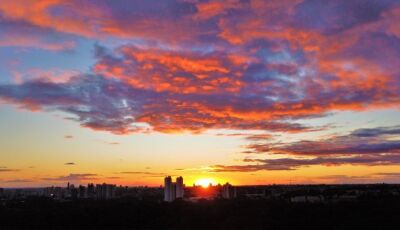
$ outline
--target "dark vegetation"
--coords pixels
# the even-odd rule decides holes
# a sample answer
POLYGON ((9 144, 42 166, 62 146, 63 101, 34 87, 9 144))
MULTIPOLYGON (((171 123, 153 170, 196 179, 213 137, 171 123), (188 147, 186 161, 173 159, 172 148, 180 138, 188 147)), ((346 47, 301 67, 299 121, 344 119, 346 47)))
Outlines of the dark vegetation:
POLYGON ((8 201, 0 206, 0 230, 13 229, 199 229, 203 230, 220 229, 320 229, 326 230, 351 229, 400 229, 400 199, 396 197, 366 197, 358 201, 323 203, 292 203, 280 200, 251 200, 241 199, 231 200, 201 201, 197 203, 192 203, 179 201, 172 203, 166 203, 150 200, 139 200, 130 198, 100 201, 92 200, 82 200, 67 202, 58 202, 44 198, 34 197, 21 201, 8 201))

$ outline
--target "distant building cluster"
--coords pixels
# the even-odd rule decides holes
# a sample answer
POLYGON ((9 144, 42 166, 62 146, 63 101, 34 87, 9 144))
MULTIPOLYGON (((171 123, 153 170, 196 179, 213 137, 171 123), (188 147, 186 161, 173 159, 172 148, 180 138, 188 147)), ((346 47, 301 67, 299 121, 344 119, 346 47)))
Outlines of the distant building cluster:
POLYGON ((177 177, 176 182, 173 182, 171 176, 164 177, 164 202, 171 202, 177 199, 184 199, 188 201, 196 201, 199 199, 214 199, 219 198, 228 199, 232 199, 236 197, 236 191, 235 187, 228 183, 222 185, 218 185, 214 186, 211 184, 206 188, 199 186, 193 185, 193 187, 185 187, 182 177, 177 177))
POLYGON ((0 188, 0 200, 22 200, 31 197, 44 197, 59 201, 65 201, 81 199, 101 200, 105 200, 119 198, 123 198, 146 199, 157 200, 162 197, 163 191, 161 187, 155 187, 139 186, 135 187, 121 186, 117 186, 113 184, 96 184, 90 183, 86 186, 81 185, 77 186, 68 183, 66 187, 54 187, 56 186, 40 188, 0 188))
POLYGON ((281 200, 296 203, 303 202, 310 203, 348 201, 356 201, 368 197, 380 197, 385 196, 400 197, 400 185, 392 184, 330 185, 271 185, 249 186, 234 186, 228 183, 221 185, 210 185, 206 187, 195 185, 186 187, 182 177, 177 177, 174 183, 169 175, 164 178, 164 187, 154 187, 140 186, 136 187, 118 186, 111 184, 96 184, 90 183, 86 186, 81 185, 77 186, 68 183, 66 187, 24 188, 0 188, 0 205, 10 200, 23 200, 32 197, 45 197, 57 201, 67 201, 80 199, 105 200, 119 198, 130 198, 142 200, 147 200, 171 202, 178 199, 192 202, 196 202, 202 200, 227 199, 241 198, 242 199, 258 199, 281 200))
POLYGON ((167 176, 169 177, 165 177, 164 182, 164 201, 169 202, 171 202, 175 200, 176 199, 183 199, 184 195, 184 188, 183 179, 182 177, 178 177, 176 180, 176 182, 172 182, 172 180, 171 176, 167 176))
POLYGON ((76 187, 72 184, 68 183, 66 188, 58 187, 48 187, 44 189, 44 196, 51 197, 57 199, 63 199, 67 198, 76 199, 80 198, 81 199, 85 198, 106 199, 111 199, 116 197, 116 185, 103 183, 104 184, 97 184, 95 185, 91 183, 87 185, 87 187, 81 185, 76 187))

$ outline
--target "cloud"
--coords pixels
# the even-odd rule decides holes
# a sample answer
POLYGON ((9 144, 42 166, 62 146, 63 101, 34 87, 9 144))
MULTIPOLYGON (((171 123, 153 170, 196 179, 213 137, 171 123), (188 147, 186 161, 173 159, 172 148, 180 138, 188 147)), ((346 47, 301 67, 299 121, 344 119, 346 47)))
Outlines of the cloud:
POLYGON ((375 137, 385 135, 400 135, 400 126, 396 126, 394 127, 387 127, 369 128, 359 129, 351 133, 352 136, 363 137, 375 137))
POLYGON ((17 169, 13 169, 5 167, 0 167, 0 173, 5 172, 3 173, 10 172, 17 172, 21 170, 17 169))
POLYGON ((338 175, 332 175, 319 177, 315 178, 326 183, 331 183, 336 184, 340 183, 353 184, 358 183, 362 184, 369 183, 383 183, 381 182, 388 183, 398 183, 399 181, 399 175, 395 173, 375 173, 371 174, 367 174, 358 176, 338 175))
POLYGON ((110 80, 106 80, 100 77, 88 76, 72 78, 68 83, 56 83, 40 81, 33 81, 13 86, 7 89, 7 86, 0 86, 0 95, 7 100, 20 104, 20 106, 34 111, 44 108, 48 110, 60 110, 77 116, 68 119, 80 122, 82 126, 98 130, 103 130, 121 134, 141 129, 132 125, 134 120, 132 117, 136 113, 129 107, 125 107, 123 102, 125 98, 129 103, 136 104, 136 100, 140 99, 141 92, 135 90, 116 81, 110 80))
POLYGON ((252 135, 248 135, 246 138, 246 140, 251 141, 264 141, 268 140, 272 138, 272 135, 270 134, 256 134, 252 135))
POLYGON ((70 78, 79 74, 79 71, 75 70, 67 69, 63 69, 53 68, 45 70, 37 68, 28 68, 23 70, 19 70, 13 66, 12 74, 13 74, 15 82, 18 84, 22 83, 25 81, 41 81, 48 82, 63 83, 67 82, 70 78))
MULTIPOLYGON (((31 1, 1 0, 0 8, 0 47, 13 47, 34 48, 57 52, 74 49, 81 40, 103 45, 95 45, 93 65, 85 72, 54 69, 29 69, 25 72, 15 71, 16 83, 0 83, 0 101, 32 111, 61 111, 71 120, 86 128, 120 135, 155 132, 170 133, 182 132, 199 133, 209 130, 235 130, 230 136, 239 136, 251 142, 243 152, 250 155, 257 154, 259 159, 246 158, 242 165, 217 165, 212 167, 213 171, 248 172, 262 170, 291 170, 318 165, 389 165, 398 164, 400 152, 400 126, 359 129, 347 134, 340 134, 329 138, 280 143, 273 142, 274 132, 297 133, 319 131, 328 127, 313 127, 301 124, 299 120, 325 117, 341 111, 356 111, 386 108, 399 108, 400 100, 400 30, 397 23, 400 19, 400 3, 396 0, 376 1, 372 0, 336 1, 293 0, 272 1, 252 0, 205 1, 153 0, 144 1, 128 0, 104 1, 53 0, 31 1), (250 131, 264 132, 268 134, 244 134, 250 131), (264 159, 273 153, 275 159, 264 159)), ((56 181, 95 179, 96 174, 72 174, 44 180, 56 181)), ((163 173, 129 172, 133 174, 148 176, 163 176, 163 173)), ((15 172, 19 169, 0 168, 0 172, 15 172)), ((120 143, 102 141, 106 144, 116 145, 120 143)), ((65 134, 66 140, 74 137, 65 134)))
POLYGON ((147 1, 146 3, 135 1, 124 1, 105 2, 99 3, 64 0, 48 1, 47 0, 39 2, 31 1, 25 1, 19 2, 8 0, 4 0, 0 8, 0 13, 5 19, 30 24, 39 28, 43 28, 64 34, 82 36, 88 38, 96 38, 111 37, 155 40, 157 38, 172 42, 175 40, 182 41, 188 41, 196 35, 200 36, 206 30, 199 27, 200 31, 196 30, 188 20, 187 15, 195 12, 195 5, 189 2, 175 1, 147 1), (175 29, 174 33, 170 33, 171 29, 175 29), (160 10, 164 13, 159 14, 160 10))
POLYGON ((16 179, 12 180, 8 180, 4 181, 6 183, 27 183, 34 182, 33 180, 27 179, 16 179))
POLYGON ((117 142, 103 142, 110 145, 118 145, 121 143, 117 142))
POLYGON ((374 166, 381 165, 396 165, 400 163, 400 154, 388 155, 381 154, 381 155, 354 156, 346 157, 320 157, 304 159, 294 158, 263 159, 243 160, 246 162, 256 163, 258 164, 236 165, 216 165, 212 166, 210 171, 217 172, 251 172, 265 170, 295 170, 301 167, 306 167, 318 165, 329 166, 354 165, 374 166))
POLYGON ((279 121, 265 121, 263 115, 253 117, 251 110, 259 110, 256 101, 252 109, 245 98, 233 98, 229 95, 222 96, 173 94, 142 89, 137 89, 118 80, 105 78, 100 75, 82 75, 71 78, 67 83, 59 83, 39 81, 31 81, 16 85, 0 85, 0 97, 11 103, 18 103, 21 107, 35 111, 45 109, 50 111, 58 110, 72 114, 76 116, 68 119, 80 122, 82 126, 97 130, 102 130, 120 134, 125 134, 135 132, 147 132, 151 129, 162 132, 172 132, 187 131, 197 132, 209 129, 220 129, 229 128, 234 129, 267 130, 289 132, 311 131, 312 129, 299 124, 279 121), (227 110, 233 110, 229 105, 231 100, 234 104, 230 106, 236 106, 239 114, 224 112, 219 109, 228 106, 227 110), (242 106, 244 111, 240 112, 242 106), (213 100, 217 104, 212 104, 213 100), (245 110, 250 110, 248 114, 245 110))
POLYGON ((110 39, 118 45, 110 47, 95 46, 95 61, 90 71, 54 82, 44 79, 25 80, 17 84, 0 85, 0 99, 30 110, 62 111, 71 115, 70 119, 88 128, 120 134, 140 132, 188 132, 197 133, 212 129, 250 130, 281 132, 297 132, 316 131, 319 127, 308 127, 295 122, 300 119, 309 119, 326 116, 339 111, 355 111, 382 108, 397 108, 400 102, 400 72, 397 67, 400 62, 399 33, 395 23, 400 14, 400 4, 395 0, 379 1, 337 1, 327 4, 311 0, 299 1, 228 1, 223 3, 216 1, 203 2, 187 1, 148 1, 139 3, 125 0, 98 3, 77 1, 29 1, 25 2, 4 0, 0 6, 1 22, 6 30, 26 31, 25 27, 32 28, 36 36, 54 38, 57 44, 78 37, 101 42, 110 39))
POLYGON ((300 141, 286 144, 258 143, 249 144, 246 148, 248 149, 248 153, 263 153, 284 154, 295 155, 310 156, 333 155, 369 154, 396 154, 400 153, 400 140, 391 140, 390 137, 398 137, 400 133, 398 126, 394 127, 381 127, 355 130, 348 135, 336 136, 326 139, 311 141, 300 141))
POLYGON ((243 137, 245 140, 250 141, 264 141, 269 140, 273 138, 273 135, 271 134, 258 134, 240 133, 230 133, 226 134, 222 133, 218 133, 217 136, 237 137, 243 137))
POLYGON ((119 142, 115 142, 102 140, 97 140, 100 142, 105 143, 103 144, 114 145, 119 145, 120 143, 119 142))
POLYGON ((335 136, 325 139, 310 141, 300 141, 288 143, 262 143, 256 142, 246 146, 247 150, 242 153, 250 154, 250 157, 243 159, 243 162, 248 164, 230 165, 218 165, 210 166, 210 171, 219 172, 250 172, 264 170, 295 170, 304 167, 308 167, 318 165, 329 166, 352 165, 374 166, 381 165, 396 165, 400 163, 400 141, 395 139, 400 135, 398 125, 391 127, 382 127, 358 129, 351 132, 347 135, 335 136), (266 156, 276 155, 285 157, 269 159, 263 159, 259 157, 263 155, 266 156), (253 159, 251 154, 257 154, 258 158, 253 159))
POLYGON ((26 22, 5 19, 0 12, 0 31, 2 31, 2 35, 0 35, 0 47, 14 47, 31 48, 35 48, 53 51, 66 51, 75 48, 76 44, 75 39, 71 36, 65 35, 61 35, 49 29, 38 27, 26 22))
POLYGON ((394 177, 398 178, 400 177, 400 173, 392 172, 384 172, 380 173, 376 173, 373 175, 381 176, 390 177, 394 177))
POLYGON ((108 55, 98 56, 99 60, 94 67, 94 71, 99 74, 120 79, 137 88, 150 89, 159 92, 163 91, 185 93, 183 94, 196 93, 203 94, 219 92, 238 92, 243 83, 240 79, 246 64, 246 57, 235 56, 231 56, 225 53, 214 53, 203 54, 199 52, 188 52, 167 51, 160 49, 144 49, 133 46, 123 46, 118 49, 117 54, 120 58, 108 55))
POLYGON ((58 181, 62 182, 71 181, 81 181, 96 180, 98 179, 98 175, 89 173, 77 174, 71 173, 71 174, 64 176, 54 177, 46 178, 42 178, 42 180, 49 181, 58 181))
POLYGON ((121 177, 111 176, 113 177, 106 177, 106 179, 121 179, 121 177))
POLYGON ((163 177, 167 175, 168 174, 163 173, 153 172, 134 171, 127 171, 123 172, 118 172, 118 174, 125 174, 140 175, 144 177, 163 177))
POLYGON ((0 9, 0 13, 5 20, 28 24, 34 27, 49 30, 66 35, 70 35, 100 39, 106 37, 133 39, 139 39, 145 42, 156 42, 173 45, 182 44, 195 46, 210 43, 214 47, 227 46, 226 42, 234 44, 241 44, 263 39, 268 40, 282 40, 289 41, 294 46, 302 45, 307 50, 314 50, 320 41, 319 37, 338 37, 343 39, 343 33, 365 27, 370 30, 379 28, 389 35, 399 35, 398 30, 393 22, 399 15, 398 2, 394 0, 380 1, 337 1, 327 4, 323 4, 313 0, 280 1, 267 2, 258 0, 242 1, 233 0, 225 1, 181 1, 177 0, 140 2, 124 0, 96 3, 88 1, 83 2, 78 0, 26 1, 3 0, 0 9))

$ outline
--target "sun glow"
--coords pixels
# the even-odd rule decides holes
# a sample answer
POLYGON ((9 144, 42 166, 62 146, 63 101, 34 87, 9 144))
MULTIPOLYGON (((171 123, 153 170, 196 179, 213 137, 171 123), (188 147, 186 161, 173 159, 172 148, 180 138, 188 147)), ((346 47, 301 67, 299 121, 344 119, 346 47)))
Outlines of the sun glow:
POLYGON ((197 179, 194 184, 196 185, 203 186, 201 187, 205 188, 209 187, 210 183, 211 185, 215 185, 217 184, 216 180, 215 180, 211 178, 199 178, 201 179, 197 179))

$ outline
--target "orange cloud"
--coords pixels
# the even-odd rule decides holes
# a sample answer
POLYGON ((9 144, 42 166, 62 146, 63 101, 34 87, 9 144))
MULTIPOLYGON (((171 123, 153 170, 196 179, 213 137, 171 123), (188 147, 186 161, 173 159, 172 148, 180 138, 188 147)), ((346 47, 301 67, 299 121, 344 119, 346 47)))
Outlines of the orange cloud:
POLYGON ((119 51, 124 57, 124 61, 118 61, 107 56, 101 57, 99 61, 94 68, 94 72, 107 76, 121 79, 133 86, 138 88, 151 89, 158 91, 168 91, 180 93, 209 93, 219 91, 237 92, 244 83, 240 80, 241 74, 239 70, 247 65, 243 61, 244 57, 236 55, 222 57, 218 55, 212 55, 204 56, 191 53, 184 54, 177 52, 165 51, 157 49, 141 49, 131 46, 124 46, 119 51), (234 67, 238 69, 236 71, 230 67, 241 62, 242 66, 234 67))

